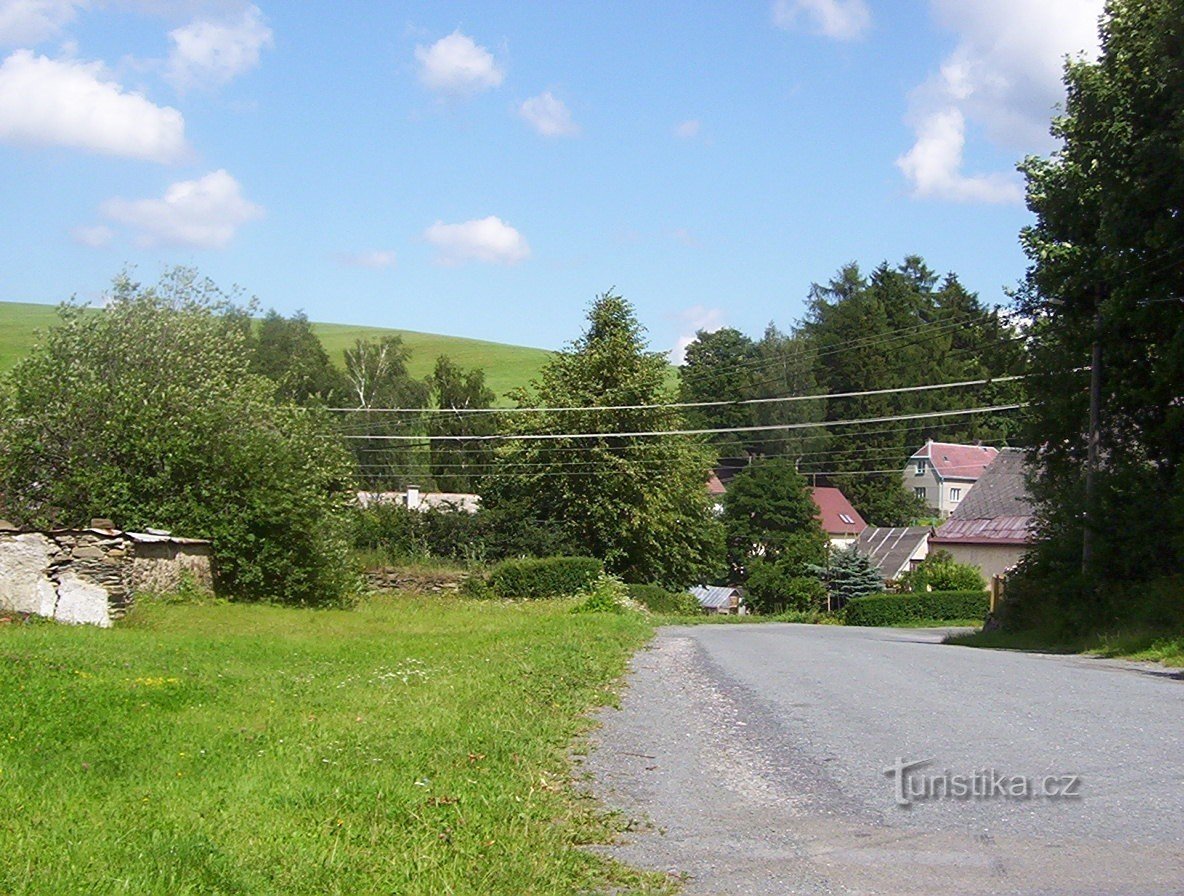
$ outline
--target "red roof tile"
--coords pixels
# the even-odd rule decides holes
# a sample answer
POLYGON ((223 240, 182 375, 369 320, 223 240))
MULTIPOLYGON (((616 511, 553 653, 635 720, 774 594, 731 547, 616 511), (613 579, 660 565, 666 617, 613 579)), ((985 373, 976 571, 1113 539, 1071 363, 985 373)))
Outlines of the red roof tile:
POLYGON ((987 446, 944 443, 930 441, 911 456, 910 460, 927 459, 942 478, 977 480, 998 453, 997 449, 987 446))
POLYGON ((708 493, 714 496, 720 496, 726 494, 726 488, 720 480, 718 475, 713 472, 708 479, 707 484, 707 489, 708 493))
POLYGON ((866 523, 838 488, 828 487, 813 487, 811 491, 812 497, 820 512, 819 514, 824 531, 829 535, 857 535, 867 527, 866 523))

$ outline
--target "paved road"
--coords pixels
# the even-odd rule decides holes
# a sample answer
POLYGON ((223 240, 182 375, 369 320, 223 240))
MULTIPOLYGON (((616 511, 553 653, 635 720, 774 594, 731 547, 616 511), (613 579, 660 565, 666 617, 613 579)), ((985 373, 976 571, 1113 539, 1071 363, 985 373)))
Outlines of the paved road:
POLYGON ((688 876, 687 894, 1073 894, 1184 894, 1184 680, 1170 670, 1090 659, 976 650, 941 645, 939 633, 789 625, 668 627, 635 660, 620 710, 606 709, 585 768, 603 802, 644 823, 611 852, 628 863, 688 876), (1040 789, 1049 775, 1052 788, 1064 789, 1076 775, 1077 797, 1003 797, 998 790, 1040 789), (895 774, 884 774, 899 761, 933 760, 904 774, 900 795, 895 774), (951 798, 959 775, 965 788, 992 796, 951 798))

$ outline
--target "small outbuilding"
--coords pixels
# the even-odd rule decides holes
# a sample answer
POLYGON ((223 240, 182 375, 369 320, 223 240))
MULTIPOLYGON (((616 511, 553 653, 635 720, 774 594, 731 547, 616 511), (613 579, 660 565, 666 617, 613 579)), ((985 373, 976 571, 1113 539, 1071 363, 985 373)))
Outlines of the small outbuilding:
POLYGON ((733 586, 694 586, 688 590, 698 601, 702 609, 708 614, 725 615, 745 615, 747 611, 741 589, 733 586))
POLYGON ((63 622, 108 627, 130 609, 137 593, 174 591, 186 584, 213 592, 212 544, 205 540, 176 537, 165 531, 151 530, 140 534, 116 529, 109 520, 94 520, 90 528, 41 531, 23 530, 0 520, 0 611, 41 616, 63 622))

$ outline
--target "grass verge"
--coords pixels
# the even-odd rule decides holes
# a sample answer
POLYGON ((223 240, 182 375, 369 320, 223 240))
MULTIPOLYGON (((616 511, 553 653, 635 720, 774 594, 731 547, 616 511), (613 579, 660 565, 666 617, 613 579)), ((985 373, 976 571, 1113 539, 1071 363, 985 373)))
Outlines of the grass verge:
POLYGON ((1165 634, 1161 632, 1134 631, 1066 637, 1037 631, 1017 632, 994 631, 950 636, 945 642, 962 646, 1067 654, 1086 654, 1108 658, 1158 662, 1174 667, 1184 667, 1184 636, 1165 634))
POLYGON ((635 872, 578 847, 612 838, 612 820, 571 788, 568 755, 572 740, 588 728, 587 709, 610 701, 628 657, 653 631, 643 618, 609 614, 571 614, 567 603, 508 604, 391 596, 373 598, 355 610, 313 611, 254 605, 143 603, 126 623, 112 630, 12 624, 0 631, 0 651, 6 673, 0 680, 0 892, 7 894, 538 894, 666 892, 665 878, 635 872))

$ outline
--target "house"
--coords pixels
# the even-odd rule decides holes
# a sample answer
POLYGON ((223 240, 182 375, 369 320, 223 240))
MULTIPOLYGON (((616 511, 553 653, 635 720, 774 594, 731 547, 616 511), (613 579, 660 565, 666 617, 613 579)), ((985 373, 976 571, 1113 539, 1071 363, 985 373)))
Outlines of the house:
POLYGON ((94 520, 90 528, 43 531, 25 530, 0 522, 0 611, 41 616, 61 622, 109 627, 129 610, 137 593, 174 591, 188 583, 205 591, 213 591, 212 545, 206 540, 179 538, 158 529, 142 533, 120 531, 108 520, 94 520))
POLYGON ((819 511, 818 515, 822 526, 834 548, 845 548, 852 544, 868 526, 840 489, 832 487, 812 487, 811 496, 819 511))
POLYGON ((945 443, 928 440, 925 445, 911 456, 901 476, 906 490, 910 490, 941 518, 948 517, 968 494, 986 468, 998 454, 997 449, 988 446, 945 443))
POLYGON ((916 567, 928 555, 930 538, 932 531, 928 526, 908 527, 868 527, 861 532, 857 541, 858 550, 879 568, 882 577, 886 582, 896 580, 916 567))
POLYGON ((698 600, 701 607, 707 614, 726 615, 746 615, 747 611, 741 589, 731 586, 700 586, 689 588, 690 593, 698 600))
POLYGON ((707 491, 711 498, 714 513, 719 516, 724 512, 723 497, 726 492, 726 488, 715 471, 710 474, 707 483, 707 491))
POLYGON ((1004 448, 982 474, 971 493, 929 539, 930 549, 946 549, 956 561, 976 566, 988 581, 994 576, 1003 574, 1018 562, 1032 542, 1033 510, 1024 477, 1024 453, 1022 449, 1004 448))
POLYGON ((432 510, 476 513, 480 507, 480 498, 477 494, 441 492, 423 492, 418 486, 408 485, 405 491, 379 492, 358 491, 357 495, 358 505, 364 508, 379 504, 394 504, 413 510, 428 511, 432 510))

